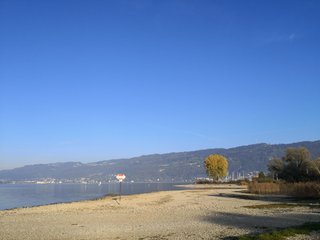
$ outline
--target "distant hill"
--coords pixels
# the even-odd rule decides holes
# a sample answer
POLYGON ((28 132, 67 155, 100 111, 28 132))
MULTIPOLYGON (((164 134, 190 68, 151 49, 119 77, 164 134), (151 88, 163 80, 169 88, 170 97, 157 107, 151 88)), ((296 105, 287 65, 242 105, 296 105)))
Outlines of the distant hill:
POLYGON ((140 181, 138 182, 155 181, 178 182, 192 180, 197 177, 206 177, 203 163, 206 156, 213 154, 221 154, 227 157, 229 162, 229 172, 236 172, 247 173, 253 171, 265 171, 268 162, 271 158, 284 156, 287 147, 304 147, 308 148, 313 158, 320 156, 320 141, 307 141, 290 144, 267 144, 263 143, 226 149, 219 148, 215 149, 208 149, 195 151, 147 155, 126 159, 108 160, 84 164, 80 162, 73 162, 45 164, 30 165, 10 170, 4 170, 0 171, 0 179, 5 181, 12 180, 20 181, 25 180, 35 180, 48 178, 57 179, 69 179, 71 180, 84 178, 99 181, 104 181, 110 179, 114 179, 114 174, 119 173, 125 173, 128 181, 140 181))

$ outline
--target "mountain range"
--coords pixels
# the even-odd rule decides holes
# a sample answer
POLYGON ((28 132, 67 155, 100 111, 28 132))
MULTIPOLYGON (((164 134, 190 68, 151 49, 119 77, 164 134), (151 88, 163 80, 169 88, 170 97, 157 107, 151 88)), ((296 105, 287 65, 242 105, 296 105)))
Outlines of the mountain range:
POLYGON ((229 166, 229 173, 244 174, 255 171, 266 171, 268 161, 274 157, 283 157, 286 149, 290 147, 306 147, 310 152, 313 159, 320 156, 320 140, 316 141, 307 141, 288 144, 268 144, 262 143, 225 149, 223 148, 218 148, 193 151, 146 155, 125 159, 106 160, 90 163, 72 162, 30 165, 9 170, 0 170, 0 181, 36 181, 42 179, 49 179, 69 181, 113 181, 116 173, 125 173, 127 177, 125 181, 146 182, 173 182, 192 181, 197 178, 206 176, 204 165, 204 159, 211 154, 221 154, 228 158, 229 166))

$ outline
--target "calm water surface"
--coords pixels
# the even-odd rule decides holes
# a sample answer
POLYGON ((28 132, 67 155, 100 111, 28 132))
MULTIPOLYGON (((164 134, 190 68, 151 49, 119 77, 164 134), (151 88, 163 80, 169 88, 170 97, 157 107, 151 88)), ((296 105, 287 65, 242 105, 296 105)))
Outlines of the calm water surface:
MULTIPOLYGON (((0 210, 23 207, 29 207, 33 206, 64 202, 68 202, 92 199, 98 198, 106 195, 107 194, 119 194, 119 183, 109 183, 100 185, 92 184, 0 184, 0 210)), ((135 194, 158 191, 169 190, 178 190, 182 188, 174 186, 177 184, 167 183, 122 183, 122 194, 124 195, 135 194)))

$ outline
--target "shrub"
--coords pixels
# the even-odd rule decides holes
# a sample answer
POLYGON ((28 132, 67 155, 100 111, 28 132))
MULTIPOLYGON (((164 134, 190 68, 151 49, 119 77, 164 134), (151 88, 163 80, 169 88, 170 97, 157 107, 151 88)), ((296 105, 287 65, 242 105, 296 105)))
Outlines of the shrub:
POLYGON ((213 182, 213 180, 207 179, 196 179, 195 182, 195 184, 212 184, 213 182))

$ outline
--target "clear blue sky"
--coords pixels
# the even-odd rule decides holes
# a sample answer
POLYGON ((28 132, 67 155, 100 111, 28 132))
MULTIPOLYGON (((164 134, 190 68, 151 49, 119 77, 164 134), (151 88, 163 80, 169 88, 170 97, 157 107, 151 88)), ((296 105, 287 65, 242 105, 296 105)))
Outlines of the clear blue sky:
POLYGON ((131 157, 143 154, 193 150, 220 147, 230 147, 262 142, 271 143, 286 143, 304 140, 316 140, 320 138, 320 1, 269 0, 233 1, 182 1, 163 0, 129 1, 88 1, 70 0, 66 1, 0 0, 0 170, 32 163, 42 163, 64 161, 78 161, 87 162, 114 158, 131 157))

